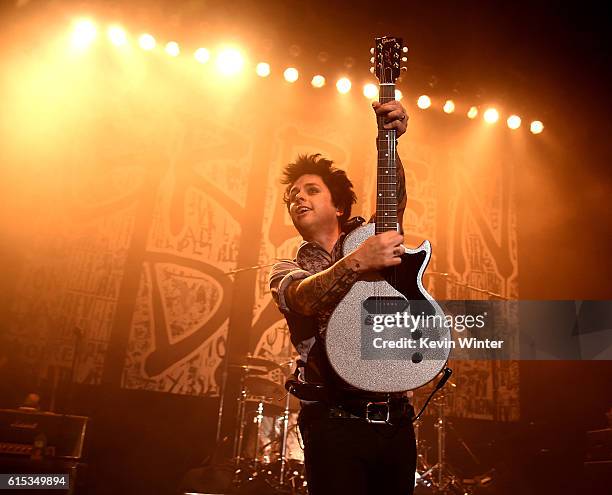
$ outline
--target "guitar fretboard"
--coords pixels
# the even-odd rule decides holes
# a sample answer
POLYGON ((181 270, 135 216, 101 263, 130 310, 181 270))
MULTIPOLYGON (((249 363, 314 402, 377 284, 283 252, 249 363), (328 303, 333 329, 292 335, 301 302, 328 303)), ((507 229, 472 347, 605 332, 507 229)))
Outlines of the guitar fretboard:
MULTIPOLYGON (((377 187, 375 233, 378 234, 386 231, 398 229, 397 208, 397 193, 396 154, 396 129, 384 129, 384 118, 378 117, 378 126, 377 147, 378 151, 377 164, 377 187)), ((381 83, 379 91, 379 102, 384 103, 395 100, 395 84, 389 83, 381 83)))

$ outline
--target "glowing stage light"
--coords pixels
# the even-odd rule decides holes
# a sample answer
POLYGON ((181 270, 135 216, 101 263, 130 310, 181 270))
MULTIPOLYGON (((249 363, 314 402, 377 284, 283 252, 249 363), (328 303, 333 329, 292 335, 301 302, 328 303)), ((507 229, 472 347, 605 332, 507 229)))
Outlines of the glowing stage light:
POLYGON ((207 63, 210 59, 210 55, 209 51, 205 48, 198 48, 194 53, 194 58, 199 62, 203 64, 207 63))
POLYGON ((244 60, 240 52, 232 48, 221 51, 217 56, 216 61, 216 67, 222 74, 227 76, 236 74, 242 70, 244 64, 244 60))
POLYGON ((369 83, 363 86, 363 93, 366 98, 372 99, 376 98, 378 94, 378 86, 372 83, 369 83))
POLYGON ((344 77, 337 81, 336 86, 337 90, 342 94, 347 94, 350 90, 352 85, 350 80, 348 78, 344 77))
POLYGON ((399 101, 403 98, 403 94, 402 93, 399 89, 395 89, 395 100, 399 101))
POLYGON ((534 134, 538 134, 542 132, 544 128, 543 122, 539 121, 532 121, 530 125, 530 131, 534 134))
POLYGON ((417 102, 417 106, 422 109, 426 109, 430 107, 431 105, 431 99, 426 95, 422 95, 418 98, 417 102))
POLYGON ((486 123, 492 124, 496 123, 499 119, 499 112, 494 108, 489 108, 484 112, 483 117, 486 123))
POLYGON ((71 39, 71 43, 73 47, 79 50, 84 50, 92 44, 97 35, 97 29, 94 23, 88 19, 82 19, 75 23, 71 39))
POLYGON ((511 115, 507 120, 507 124, 510 129, 515 130, 519 128, 521 124, 521 119, 519 116, 515 115, 511 115))
POLYGON ((180 53, 180 48, 177 42, 173 41, 171 41, 166 44, 165 49, 166 53, 167 53, 171 56, 175 57, 179 55, 180 53))
POLYGON ((475 106, 470 107, 470 108, 467 113, 467 117, 471 119, 473 119, 477 117, 478 113, 478 108, 475 106))
POLYGON ((127 37, 125 31, 121 27, 116 25, 113 25, 109 27, 107 32, 108 38, 113 45, 118 46, 122 46, 126 45, 127 41, 127 37))
POLYGON ((454 112, 455 110, 455 103, 452 101, 454 100, 447 100, 444 105, 443 107, 443 111, 448 114, 450 114, 454 112))
POLYGON ((284 77, 286 81, 292 83, 298 80, 299 76, 299 73, 297 69, 293 68, 287 68, 284 72, 284 77))
POLYGON ((269 63, 261 62, 257 64, 256 69, 256 74, 261 77, 265 77, 269 76, 271 71, 269 63))
POLYGON ((147 33, 145 33, 140 36, 138 41, 141 48, 145 50, 149 51, 155 48, 156 44, 156 42, 155 38, 151 35, 147 33))
POLYGON ((326 85, 326 80, 324 76, 320 75, 314 75, 311 81, 311 85, 316 88, 321 88, 326 85))

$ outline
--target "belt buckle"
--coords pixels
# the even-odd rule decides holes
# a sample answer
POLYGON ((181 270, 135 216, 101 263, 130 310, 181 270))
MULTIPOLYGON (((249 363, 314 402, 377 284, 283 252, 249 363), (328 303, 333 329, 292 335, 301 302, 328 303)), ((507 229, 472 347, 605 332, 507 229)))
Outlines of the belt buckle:
POLYGON ((377 424, 389 424, 390 416, 390 409, 389 404, 386 400, 385 402, 368 402, 366 406, 365 417, 368 423, 377 424), (384 406, 386 409, 386 419, 382 420, 378 419, 373 419, 369 416, 379 412, 372 409, 372 406, 384 406))

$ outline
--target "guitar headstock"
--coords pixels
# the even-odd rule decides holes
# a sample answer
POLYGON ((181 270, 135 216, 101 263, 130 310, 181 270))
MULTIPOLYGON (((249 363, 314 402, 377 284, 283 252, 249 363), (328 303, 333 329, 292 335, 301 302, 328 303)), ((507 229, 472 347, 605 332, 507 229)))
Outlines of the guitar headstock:
POLYGON ((402 47, 402 38, 390 37, 380 37, 375 39, 375 46, 370 50, 373 56, 370 60, 373 66, 370 70, 374 73, 381 84, 388 83, 394 84, 397 79, 400 75, 402 69, 401 62, 406 62, 407 58, 405 55, 408 51, 407 47, 402 47))

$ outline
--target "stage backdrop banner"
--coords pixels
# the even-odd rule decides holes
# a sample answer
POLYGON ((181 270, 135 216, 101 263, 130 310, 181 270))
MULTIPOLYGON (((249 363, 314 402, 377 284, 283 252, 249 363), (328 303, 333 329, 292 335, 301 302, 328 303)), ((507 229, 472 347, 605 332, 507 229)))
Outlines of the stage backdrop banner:
MULTIPOLYGON (((304 81, 290 86, 277 76, 265 81, 246 76, 238 82, 205 80, 186 69, 157 60, 130 69, 115 59, 108 59, 81 77, 78 96, 61 93, 50 104, 64 109, 52 129, 28 137, 29 148, 12 146, 8 162, 27 167, 17 188, 20 196, 40 205, 8 223, 19 273, 5 321, 4 342, 45 381, 72 377, 77 382, 203 396, 218 396, 228 333, 247 344, 252 354, 285 363, 293 357, 286 324, 272 301, 266 282, 272 262, 293 256, 300 241, 282 203, 281 170, 300 153, 320 153, 348 172, 360 200, 352 212, 367 218, 374 212, 376 121, 368 100, 357 91, 341 96, 332 87, 316 90, 304 81), (247 324, 230 328, 232 310, 247 316, 247 324), (85 92, 86 85, 105 89, 85 92)), ((406 245, 414 247, 429 238, 434 253, 425 282, 431 293, 439 299, 477 299, 486 297, 465 287, 466 283, 513 299, 518 297, 515 193, 513 171, 522 157, 504 130, 483 131, 481 123, 419 110, 409 100, 410 126, 397 147, 405 168, 409 200, 404 222, 406 245)), ((450 414, 472 418, 514 420, 519 418, 517 362, 457 362, 452 364, 457 387, 450 397, 450 414)), ((269 377, 280 382, 283 375, 277 371, 269 377)), ((12 142, 24 142, 21 133, 12 142)))

